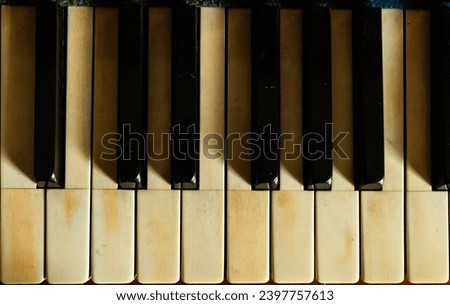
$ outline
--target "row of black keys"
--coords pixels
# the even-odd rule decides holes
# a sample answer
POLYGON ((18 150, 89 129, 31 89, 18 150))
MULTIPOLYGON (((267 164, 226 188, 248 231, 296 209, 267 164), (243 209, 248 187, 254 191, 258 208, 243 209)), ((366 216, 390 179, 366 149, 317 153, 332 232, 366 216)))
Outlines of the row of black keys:
MULTIPOLYGON (((36 69, 35 146, 35 177, 40 187, 64 187, 64 140, 67 9, 49 0, 37 3, 36 69)), ((354 189, 381 190, 384 174, 383 120, 383 91, 381 9, 366 8, 353 11, 354 116, 354 189)), ((142 188, 146 186, 147 164, 142 151, 147 145, 132 133, 147 134, 147 55, 148 41, 148 9, 130 0, 123 0, 119 7, 119 76, 118 89, 119 99, 119 130, 123 152, 129 152, 118 159, 118 183, 123 188, 142 188)), ((199 183, 199 79, 199 55, 200 18, 199 8, 187 6, 175 6, 172 10, 172 98, 171 185, 177 189, 198 189, 199 183)), ((304 184, 306 189, 330 189, 332 180, 331 137, 325 126, 332 121, 330 8, 306 8, 303 15, 303 127, 305 135, 314 135, 307 148, 303 147, 304 165, 304 184)), ((279 144, 280 124, 279 9, 267 7, 252 8, 251 34, 252 38, 252 134, 257 135, 254 142, 261 148, 261 153, 252 160, 252 189, 279 189, 279 144)), ((435 189, 445 188, 450 182, 450 33, 450 11, 446 8, 432 13, 431 35, 432 65, 432 124, 433 185, 435 189)))

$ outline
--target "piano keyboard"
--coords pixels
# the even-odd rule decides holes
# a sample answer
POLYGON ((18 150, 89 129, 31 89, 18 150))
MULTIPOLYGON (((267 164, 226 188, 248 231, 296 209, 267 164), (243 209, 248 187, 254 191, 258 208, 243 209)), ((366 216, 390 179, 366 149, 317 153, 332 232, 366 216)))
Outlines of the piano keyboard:
POLYGON ((0 281, 5 284, 25 284, 140 283, 144 284, 201 283, 449 283, 449 239, 448 188, 450 184, 449 111, 450 50, 447 37, 450 31, 450 11, 447 2, 395 4, 388 0, 383 8, 375 1, 362 1, 360 6, 344 0, 317 5, 311 0, 303 6, 294 1, 219 1, 218 7, 201 7, 202 1, 146 1, 136 0, 98 1, 4 0, 1 6, 1 36, 0 281))

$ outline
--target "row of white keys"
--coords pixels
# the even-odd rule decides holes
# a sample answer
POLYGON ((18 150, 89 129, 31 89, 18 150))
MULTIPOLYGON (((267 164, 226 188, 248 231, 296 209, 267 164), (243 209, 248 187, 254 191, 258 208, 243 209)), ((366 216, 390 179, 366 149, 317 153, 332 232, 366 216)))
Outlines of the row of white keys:
POLYGON ((2 6, 1 11, 1 194, 0 207, 1 218, 0 239, 0 278, 3 283, 41 283, 44 279, 44 190, 36 188, 33 176, 33 163, 34 95, 34 57, 35 35, 35 12, 34 8, 2 6))
POLYGON ((46 194, 46 246, 47 282, 52 283, 85 283, 89 278, 90 203, 91 153, 91 125, 92 69, 93 25, 93 8, 87 7, 68 7, 67 34, 67 68, 66 101, 66 126, 65 189, 47 189, 46 194))
POLYGON ((430 15, 429 11, 420 11, 406 10, 406 17, 406 121, 406 145, 407 149, 406 160, 406 254, 407 262, 406 266, 407 278, 411 283, 443 283, 449 281, 449 269, 448 196, 448 192, 438 192, 432 191, 431 180, 430 129, 430 66, 429 62, 430 50, 430 35, 429 31, 430 15))
POLYGON ((111 152, 106 150, 108 139, 117 139, 117 126, 118 92, 110 88, 117 88, 118 76, 118 36, 119 10, 115 8, 96 8, 94 36, 95 42, 94 56, 93 105, 93 147, 92 181, 91 264, 92 281, 96 283, 128 283, 134 280, 135 274, 134 262, 135 256, 135 192, 131 190, 118 190, 116 177, 117 173, 117 155, 106 154, 111 152))
POLYGON ((294 10, 280 9, 280 52, 281 114, 280 121, 282 134, 290 135, 280 151, 280 191, 272 191, 271 222, 272 220, 271 231, 272 279, 278 283, 308 283, 314 281, 314 192, 305 191, 302 183, 303 165, 300 146, 302 135, 302 69, 301 65, 302 55, 302 35, 302 10, 294 10))
POLYGON ((269 191, 252 191, 250 182, 251 170, 251 160, 245 160, 241 155, 244 151, 243 142, 230 140, 236 137, 236 139, 251 132, 251 13, 251 9, 228 9, 228 72, 227 133, 230 139, 228 143, 227 188, 227 280, 232 283, 266 283, 269 279, 269 191))
POLYGON ((149 155, 148 168, 148 190, 138 190, 137 194, 137 278, 140 283, 176 283, 180 278, 180 220, 181 216, 180 191, 171 189, 170 178, 170 158, 161 159, 169 153, 169 137, 171 121, 171 8, 149 8, 149 83, 148 131, 150 136, 148 146, 149 155))
POLYGON ((333 138, 341 132, 348 133, 339 145, 348 158, 333 154, 333 172, 332 191, 315 191, 315 206, 316 268, 316 279, 322 283, 351 283, 359 281, 359 199, 358 192, 354 190, 353 179, 353 142, 352 133, 353 129, 352 120, 352 54, 351 50, 352 42, 352 14, 350 10, 332 10, 330 16, 331 20, 332 72, 332 93, 333 99, 332 104, 333 138))
POLYGON ((398 283, 404 281, 404 224, 403 159, 403 101, 403 9, 383 9, 381 14, 382 22, 383 89, 384 107, 384 151, 385 173, 382 191, 377 192, 365 191, 360 191, 361 219, 361 251, 362 281, 369 283, 398 283))
MULTIPOLYGON (((225 88, 225 8, 201 8, 200 25, 200 76, 200 125, 200 185, 198 191, 182 191, 182 259, 182 280, 187 283, 215 283, 222 282, 224 278, 224 183, 224 158, 223 149, 205 151, 204 141, 206 136, 213 134, 223 139, 225 124, 224 118, 225 108, 224 98, 225 88), (216 155, 213 159, 207 155, 216 155)), ((215 146, 215 141, 210 141, 215 146)))

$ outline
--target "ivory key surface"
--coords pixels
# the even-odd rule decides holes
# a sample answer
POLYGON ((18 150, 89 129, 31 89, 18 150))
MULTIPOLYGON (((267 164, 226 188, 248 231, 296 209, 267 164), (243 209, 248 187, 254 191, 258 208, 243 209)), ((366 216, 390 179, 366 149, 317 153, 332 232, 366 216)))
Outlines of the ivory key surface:
POLYGON ((26 284, 41 283, 44 279, 44 191, 35 189, 2 189, 1 192, 1 248, 1 279, 3 283, 12 284, 26 284))
POLYGON ((406 10, 406 120, 406 145, 407 149, 406 180, 406 275, 408 280, 413 283, 440 283, 447 282, 449 278, 448 219, 448 192, 432 192, 431 181, 430 130, 430 66, 429 62, 430 48, 430 36, 429 29, 430 11, 422 11, 406 10))
POLYGON ((382 192, 361 192, 360 198, 361 202, 361 242, 362 280, 368 283, 398 283, 404 280, 404 197, 403 186, 404 182, 403 157, 403 114, 404 108, 403 87, 403 10, 391 9, 383 9, 382 14, 383 70, 384 116, 384 139, 385 173, 382 192))
POLYGON ((260 192, 252 191, 236 191, 230 190, 227 195, 227 279, 232 283, 264 283, 268 281, 270 276, 269 253, 269 214, 270 210, 269 205, 269 192, 265 191, 260 192))
POLYGON ((134 263, 135 253, 134 249, 135 231, 134 221, 135 217, 135 208, 134 191, 124 190, 92 190, 92 247, 91 251, 92 269, 92 280, 96 283, 127 283, 132 282, 135 276, 134 263))
POLYGON ((224 191, 204 190, 202 191, 195 191, 183 192, 182 205, 182 234, 181 238, 182 242, 182 278, 185 283, 219 283, 223 281, 224 273, 224 191))
POLYGON ((384 191, 380 192, 361 192, 361 245, 362 255, 361 259, 362 271, 362 279, 368 283, 401 283, 404 279, 404 193, 400 191, 384 191))
POLYGON ((47 190, 46 219, 46 241, 47 281, 50 283, 85 283, 89 278, 89 246, 90 234, 89 230, 90 226, 90 190, 56 189, 47 190))
POLYGON ((202 52, 200 60, 200 74, 208 77, 201 77, 200 82, 200 183, 199 191, 182 191, 182 280, 187 283, 217 283, 223 281, 224 275, 224 162, 223 146, 217 149, 205 150, 205 137, 216 135, 223 140, 225 124, 224 117, 225 105, 224 101, 225 79, 225 9, 219 8, 201 8, 200 45, 202 52))
POLYGON ((406 208, 406 237, 407 269, 407 277, 410 282, 415 283, 447 283, 449 278, 448 248, 449 244, 448 237, 448 196, 446 192, 408 192, 406 196, 407 203, 406 208))
POLYGON ((316 192, 316 222, 315 226, 316 230, 316 257, 317 261, 316 266, 316 276, 318 281, 322 283, 356 283, 359 279, 359 212, 358 199, 358 192, 350 191, 333 191, 331 192, 316 192))
POLYGON ((333 138, 342 134, 341 142, 334 144, 339 144, 340 149, 335 149, 333 153, 333 170, 332 191, 315 191, 315 236, 316 280, 322 283, 353 283, 359 280, 360 251, 359 234, 359 193, 354 191, 353 178, 353 151, 352 96, 352 39, 352 11, 333 9, 331 13, 332 61, 332 86, 333 104, 332 109, 333 131, 333 138))
POLYGON ((311 283, 314 279, 314 192, 291 190, 282 190, 277 192, 272 192, 272 208, 271 212, 272 224, 271 228, 272 244, 272 277, 275 282, 280 283, 311 283))
MULTIPOLYGON (((227 280, 233 283, 264 283, 268 281, 270 272, 269 255, 270 242, 269 231, 269 191, 252 191, 250 183, 251 163, 241 155, 244 150, 242 141, 231 142, 229 150, 227 190, 227 280)), ((251 41, 250 37, 251 27, 251 9, 229 9, 228 14, 228 120, 227 130, 229 137, 238 139, 251 131, 251 41)))
POLYGON ((118 75, 118 33, 119 12, 118 8, 95 8, 94 88, 93 93, 93 138, 92 187, 91 260, 92 280, 96 283, 129 283, 135 278, 135 242, 135 192, 127 190, 118 190, 116 179, 117 168, 116 153, 114 154, 104 145, 109 143, 104 137, 111 137, 117 129, 117 90, 110 90, 117 87, 118 75))
POLYGON ((149 92, 148 129, 150 136, 148 145, 150 154, 148 156, 148 189, 137 191, 137 280, 142 283, 177 283, 180 278, 180 243, 181 217, 180 190, 171 190, 170 177, 169 141, 171 121, 171 20, 172 9, 168 8, 149 8, 149 46, 149 79, 149 92))
POLYGON ((33 163, 34 95, 34 86, 35 14, 35 8, 26 7, 2 6, 1 11, 1 147, 0 243, 0 278, 3 283, 18 284, 41 283, 44 279, 44 191, 36 189, 36 184, 33 177, 33 163))
POLYGON ((180 228, 181 224, 180 201, 180 192, 168 189, 166 190, 142 190, 138 191, 137 222, 137 271, 138 281, 142 283, 175 283, 179 281, 180 277, 180 228))
POLYGON ((313 281, 314 277, 314 192, 305 191, 302 181, 303 163, 300 146, 302 134, 302 67, 301 63, 302 57, 301 36, 302 10, 280 9, 280 40, 281 116, 280 120, 281 134, 289 136, 282 145, 280 152, 280 190, 271 192, 271 231, 272 279, 278 283, 308 283, 313 281))
POLYGON ((91 165, 91 116, 93 25, 93 7, 68 7, 67 39, 67 68, 66 111, 66 130, 65 189, 57 190, 47 190, 47 280, 52 283, 85 283, 89 278, 90 211, 91 165))

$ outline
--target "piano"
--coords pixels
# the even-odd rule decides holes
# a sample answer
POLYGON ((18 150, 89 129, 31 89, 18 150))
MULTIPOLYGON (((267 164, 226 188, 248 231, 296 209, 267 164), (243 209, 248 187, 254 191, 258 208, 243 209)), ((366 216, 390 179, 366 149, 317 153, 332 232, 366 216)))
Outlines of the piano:
POLYGON ((449 235, 448 188, 450 181, 450 3, 446 1, 252 0, 1 0, 0 171, 0 282, 6 284, 126 284, 315 283, 370 284, 449 283, 449 235))

